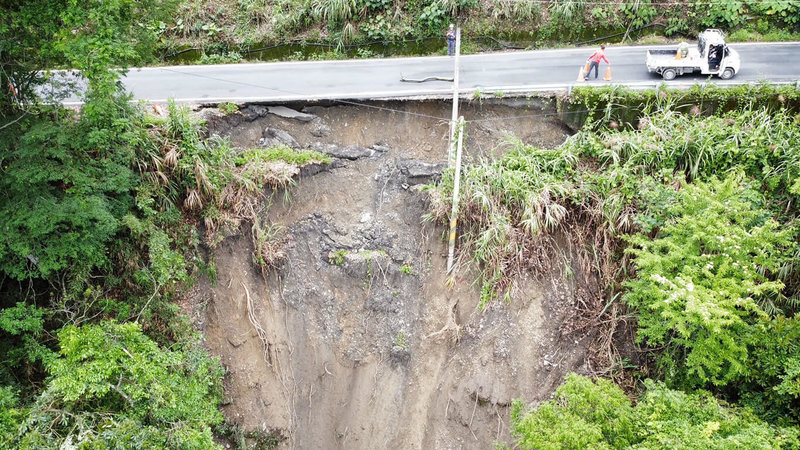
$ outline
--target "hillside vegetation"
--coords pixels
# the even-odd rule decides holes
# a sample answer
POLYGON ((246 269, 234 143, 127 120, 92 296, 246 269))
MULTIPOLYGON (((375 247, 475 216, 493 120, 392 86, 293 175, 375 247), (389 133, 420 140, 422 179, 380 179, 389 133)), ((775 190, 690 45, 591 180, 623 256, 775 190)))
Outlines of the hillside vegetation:
MULTIPOLYGON (((576 448, 599 443, 613 447, 665 445, 690 441, 698 448, 715 448, 734 441, 746 447, 792 448, 797 445, 800 346, 799 289, 797 222, 800 191, 800 116, 796 112, 800 92, 792 88, 776 94, 776 107, 763 106, 769 97, 764 89, 741 88, 737 105, 705 117, 696 106, 682 105, 677 101, 698 101, 705 95, 662 91, 651 94, 628 93, 627 101, 643 97, 641 116, 634 122, 623 122, 613 105, 625 100, 626 93, 583 91, 587 106, 605 102, 585 128, 557 149, 539 149, 517 143, 515 149, 498 160, 482 161, 466 169, 463 181, 460 240, 463 260, 472 259, 481 270, 483 306, 512 289, 516 273, 567 259, 547 252, 551 241, 567 237, 583 253, 586 265, 607 287, 584 306, 585 325, 605 329, 605 343, 613 342, 616 324, 635 321, 637 340, 647 356, 636 363, 612 349, 600 367, 626 385, 633 379, 656 378, 664 385, 645 380, 641 402, 633 410, 618 388, 573 377, 556 394, 555 400, 527 413, 518 404, 512 427, 524 448, 576 448), (726 413, 712 396, 699 390, 707 390, 735 407, 726 413), (580 417, 586 433, 567 433, 576 426, 573 417, 580 417), (695 411, 697 401, 709 409, 686 416, 680 411, 695 411), (690 431, 702 429, 708 440, 705 444, 690 431), (763 422, 790 429, 772 429, 763 422)), ((447 175, 433 190, 433 216, 447 222, 453 179, 447 175)), ((705 99, 712 104, 724 94, 715 92, 705 99)))
POLYGON ((482 49, 502 49, 504 45, 523 47, 569 44, 607 39, 618 42, 647 34, 656 34, 677 38, 683 36, 694 37, 697 31, 709 27, 718 27, 732 33, 732 40, 778 40, 797 39, 800 23, 800 4, 784 0, 712 0, 708 2, 678 1, 674 2, 626 1, 610 2, 518 0, 438 0, 430 2, 411 0, 216 0, 205 2, 179 1, 173 19, 153 22, 153 30, 158 37, 161 55, 166 56, 188 47, 201 49, 201 61, 236 61, 247 56, 246 51, 292 42, 312 44, 295 48, 291 53, 266 53, 266 58, 339 58, 347 56, 367 57, 389 52, 444 52, 441 38, 449 23, 460 23, 465 39, 463 51, 472 52, 482 49), (405 45, 391 49, 381 45, 361 46, 386 41, 408 41, 405 45), (424 46, 428 37, 438 37, 424 46))
POLYGON ((287 186, 298 166, 311 161, 324 162, 328 159, 312 152, 288 154, 279 148, 238 153, 226 139, 203 139, 201 126, 191 120, 187 109, 170 104, 167 117, 155 117, 131 103, 117 82, 118 73, 109 69, 140 60, 142 46, 151 44, 140 33, 139 18, 157 16, 161 2, 121 1, 75 1, 17 2, 11 15, 3 14, 0 35, 0 223, 0 448, 215 448, 211 426, 221 432, 233 430, 224 424, 218 406, 222 397, 222 366, 204 350, 188 319, 176 303, 199 274, 215 278, 215 269, 204 253, 243 221, 250 225, 255 249, 253 263, 267 267, 275 256, 269 244, 277 232, 257 219, 259 199, 271 187, 287 186), (44 70, 59 62, 82 70, 89 86, 81 112, 42 102, 36 91, 46 78, 44 70))

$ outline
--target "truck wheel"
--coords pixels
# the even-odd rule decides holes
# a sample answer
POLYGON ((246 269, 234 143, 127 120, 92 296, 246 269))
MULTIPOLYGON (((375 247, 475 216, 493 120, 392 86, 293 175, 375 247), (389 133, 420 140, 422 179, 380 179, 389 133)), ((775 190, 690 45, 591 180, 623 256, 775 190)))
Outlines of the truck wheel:
POLYGON ((724 69, 724 71, 720 74, 720 78, 724 80, 727 80, 732 78, 734 74, 734 72, 732 68, 729 67, 724 69))
POLYGON ((662 76, 664 80, 673 80, 676 76, 676 72, 675 70, 670 68, 671 69, 664 69, 662 72, 662 76))

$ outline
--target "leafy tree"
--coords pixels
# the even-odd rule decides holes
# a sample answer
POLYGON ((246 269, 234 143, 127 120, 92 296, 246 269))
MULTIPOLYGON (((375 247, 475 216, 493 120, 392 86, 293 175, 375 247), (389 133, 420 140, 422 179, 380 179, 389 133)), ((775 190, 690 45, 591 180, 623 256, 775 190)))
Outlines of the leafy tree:
MULTIPOLYGON (((112 119, 94 121, 86 115, 78 117, 38 117, 25 122, 24 129, 10 127, 0 133, 0 160, 2 164, 0 180, 0 241, 0 270, 18 279, 45 277, 69 267, 86 270, 104 264, 107 258, 105 248, 119 228, 119 220, 133 205, 131 192, 138 181, 130 167, 133 161, 131 147, 133 115, 129 109, 127 120, 124 113, 112 119), (16 139, 10 134, 22 131, 22 136, 16 139)), ((124 101, 115 105, 125 111, 124 101)))
POLYGON ((198 351, 190 349, 164 350, 143 334, 138 324, 105 321, 97 325, 86 325, 82 327, 66 326, 59 333, 60 357, 48 363, 50 377, 42 394, 37 400, 19 431, 17 444, 22 448, 53 447, 68 445, 107 448, 194 448, 201 449, 215 447, 209 426, 219 423, 222 418, 217 408, 221 391, 221 366, 198 351))
POLYGON ((636 407, 627 399, 621 389, 608 380, 599 379, 594 381, 582 376, 570 374, 558 389, 553 400, 544 403, 533 409, 525 411, 520 401, 515 401, 511 417, 511 428, 518 447, 526 449, 619 448, 667 448, 690 449, 757 448, 767 449, 794 448, 800 444, 798 428, 778 428, 765 423, 746 409, 723 406, 706 391, 698 391, 691 394, 669 389, 662 383, 645 380, 646 391, 636 407))
POLYGON ((781 291, 783 284, 768 277, 781 264, 783 248, 789 244, 789 232, 778 225, 761 206, 764 200, 735 173, 722 181, 716 180, 686 186, 669 212, 673 219, 661 229, 656 239, 640 234, 629 239, 634 246, 628 251, 635 255, 636 277, 625 283, 628 291, 623 299, 639 313, 639 338, 654 346, 668 346, 662 361, 674 370, 685 364, 687 381, 691 384, 725 384, 747 374, 748 343, 755 321, 765 315, 758 302, 763 296, 781 291))
POLYGON ((513 403, 511 415, 512 433, 517 439, 517 443, 521 448, 540 449, 570 449, 623 447, 629 445, 633 439, 633 416, 630 401, 613 382, 603 379, 594 380, 574 374, 569 374, 563 384, 558 388, 552 401, 544 403, 537 408, 535 413, 525 412, 522 402, 518 400, 513 403))
POLYGON ((125 95, 121 94, 116 68, 143 61, 152 50, 154 35, 149 25, 168 11, 172 1, 146 0, 13 0, 5 3, 0 28, 0 117, 4 119, 0 129, 0 269, 15 278, 45 277, 69 267, 85 271, 106 262, 105 247, 119 227, 118 221, 132 205, 131 191, 137 183, 131 168, 133 161, 134 130, 141 129, 125 95), (57 66, 79 69, 87 82, 82 113, 77 115, 56 107, 38 107, 38 87, 46 81, 42 73, 57 66))
POLYGON ((19 302, 15 306, 0 310, 0 359, 4 363, 0 367, 0 384, 12 379, 11 370, 19 369, 30 376, 39 365, 52 359, 54 355, 52 351, 41 343, 44 332, 44 317, 48 310, 19 302))
POLYGON ((635 448, 672 448, 695 449, 750 448, 794 448, 799 445, 797 428, 782 428, 774 427, 760 420, 748 410, 722 406, 709 392, 699 391, 688 393, 669 389, 662 383, 645 380, 646 393, 643 398, 635 407, 635 412, 639 441, 635 448))
MULTIPOLYGON (((0 19, 0 93, 0 110, 6 110, 13 104, 17 104, 7 87, 12 82, 19 91, 18 98, 27 102, 36 98, 36 86, 45 80, 38 71, 62 67, 79 69, 92 87, 112 85, 118 74, 107 69, 141 63, 150 59, 155 49, 157 21, 167 18, 175 5, 175 0, 11 0, 3 2, 3 13, 0 19)), ((102 99, 102 91, 89 98, 102 99)))
POLYGON ((775 422, 782 422, 790 419, 796 423, 800 422, 800 343, 800 319, 796 316, 792 318, 778 316, 769 320, 761 321, 754 329, 752 339, 755 343, 751 352, 752 356, 749 362, 748 374, 738 389, 741 393, 743 403, 749 405, 761 416, 775 422))

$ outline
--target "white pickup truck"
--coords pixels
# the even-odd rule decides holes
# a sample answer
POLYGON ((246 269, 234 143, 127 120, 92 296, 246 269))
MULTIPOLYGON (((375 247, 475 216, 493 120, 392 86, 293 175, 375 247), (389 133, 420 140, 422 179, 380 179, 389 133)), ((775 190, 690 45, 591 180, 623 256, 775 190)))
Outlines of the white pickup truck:
POLYGON ((707 29, 699 34, 696 48, 680 47, 676 50, 648 50, 646 64, 649 72, 661 74, 664 80, 672 80, 678 75, 696 72, 703 74, 716 75, 723 79, 729 79, 739 72, 741 62, 738 52, 728 47, 725 41, 725 34, 717 29, 707 29))

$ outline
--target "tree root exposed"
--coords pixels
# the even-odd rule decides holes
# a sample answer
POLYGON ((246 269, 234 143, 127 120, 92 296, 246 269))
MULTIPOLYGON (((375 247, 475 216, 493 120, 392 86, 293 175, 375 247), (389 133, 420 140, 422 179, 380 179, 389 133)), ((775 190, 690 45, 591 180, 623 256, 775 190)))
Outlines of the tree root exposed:
POLYGON ((268 365, 272 367, 271 355, 269 353, 270 344, 267 336, 267 332, 261 327, 253 311, 252 300, 249 291, 244 282, 241 282, 246 294, 246 303, 248 319, 249 321, 256 331, 258 336, 264 347, 264 358, 268 365))

